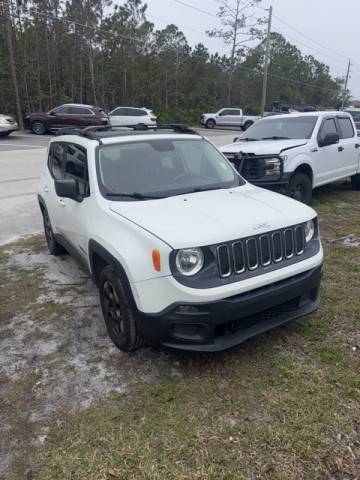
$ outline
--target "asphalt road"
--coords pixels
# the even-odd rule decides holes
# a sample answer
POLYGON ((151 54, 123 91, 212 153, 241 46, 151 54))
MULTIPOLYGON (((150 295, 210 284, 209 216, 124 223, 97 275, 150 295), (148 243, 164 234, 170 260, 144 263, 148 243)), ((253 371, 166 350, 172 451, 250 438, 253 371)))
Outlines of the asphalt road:
MULTIPOLYGON (((34 233, 42 229, 42 221, 36 195, 37 194, 40 171, 46 160, 46 148, 52 135, 37 136, 30 133, 20 133, 16 132, 8 137, 0 138, 0 244, 5 244, 21 236, 34 233)), ((233 138, 239 134, 239 130, 216 130, 198 129, 199 133, 206 136, 218 146, 233 142, 233 138)))

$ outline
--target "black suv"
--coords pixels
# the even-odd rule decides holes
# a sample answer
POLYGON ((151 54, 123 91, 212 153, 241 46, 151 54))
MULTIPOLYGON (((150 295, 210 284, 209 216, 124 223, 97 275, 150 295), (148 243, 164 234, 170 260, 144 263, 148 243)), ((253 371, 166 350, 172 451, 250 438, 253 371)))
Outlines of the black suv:
POLYGON ((65 104, 51 110, 46 113, 33 113, 25 117, 25 126, 36 134, 40 135, 48 132, 57 130, 64 127, 71 127, 84 128, 88 126, 107 125, 109 124, 108 115, 100 108, 94 106, 79 104, 65 104))

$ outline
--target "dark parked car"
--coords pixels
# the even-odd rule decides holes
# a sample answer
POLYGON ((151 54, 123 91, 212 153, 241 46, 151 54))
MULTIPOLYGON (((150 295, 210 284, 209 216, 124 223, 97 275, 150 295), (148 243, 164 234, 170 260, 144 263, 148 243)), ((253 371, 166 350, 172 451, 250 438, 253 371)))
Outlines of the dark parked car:
POLYGON ((94 125, 108 125, 109 123, 108 115, 100 108, 88 105, 78 104, 65 104, 55 108, 46 113, 33 113, 25 117, 25 125, 36 134, 40 135, 50 131, 54 131, 64 127, 72 127, 83 128, 94 125))

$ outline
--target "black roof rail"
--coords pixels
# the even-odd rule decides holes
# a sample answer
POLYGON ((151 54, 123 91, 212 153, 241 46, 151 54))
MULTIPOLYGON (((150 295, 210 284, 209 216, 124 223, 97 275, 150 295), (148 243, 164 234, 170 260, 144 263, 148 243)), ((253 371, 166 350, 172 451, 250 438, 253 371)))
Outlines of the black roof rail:
POLYGON ((171 130, 176 133, 195 135, 201 136, 199 133, 183 124, 178 124, 172 123, 170 124, 148 125, 142 124, 114 127, 110 125, 94 126, 85 127, 84 129, 69 127, 62 128, 57 131, 55 135, 57 136, 64 135, 76 135, 100 141, 102 137, 114 137, 122 135, 136 134, 138 132, 151 132, 155 133, 159 130, 171 130), (103 131, 104 135, 101 135, 103 131))

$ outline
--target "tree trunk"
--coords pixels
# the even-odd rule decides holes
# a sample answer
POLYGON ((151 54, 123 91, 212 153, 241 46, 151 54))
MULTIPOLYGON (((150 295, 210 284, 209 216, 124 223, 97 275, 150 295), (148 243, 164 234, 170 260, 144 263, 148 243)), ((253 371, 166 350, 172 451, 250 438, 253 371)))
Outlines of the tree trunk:
POLYGON ((13 43, 11 23, 9 13, 9 8, 10 8, 8 0, 4 4, 5 12, 5 23, 6 37, 9 55, 9 61, 15 99, 18 123, 20 128, 23 129, 23 123, 22 108, 19 90, 17 77, 15 55, 13 43))

